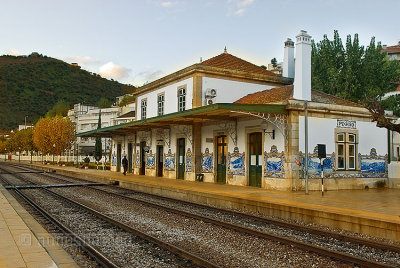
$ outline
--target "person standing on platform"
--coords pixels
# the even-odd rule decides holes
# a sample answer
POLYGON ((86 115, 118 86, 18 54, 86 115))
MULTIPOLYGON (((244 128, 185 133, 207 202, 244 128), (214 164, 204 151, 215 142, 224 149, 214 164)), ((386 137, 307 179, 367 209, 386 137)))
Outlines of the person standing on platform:
POLYGON ((128 168, 128 161, 125 155, 122 160, 123 172, 123 173, 125 176, 128 168))

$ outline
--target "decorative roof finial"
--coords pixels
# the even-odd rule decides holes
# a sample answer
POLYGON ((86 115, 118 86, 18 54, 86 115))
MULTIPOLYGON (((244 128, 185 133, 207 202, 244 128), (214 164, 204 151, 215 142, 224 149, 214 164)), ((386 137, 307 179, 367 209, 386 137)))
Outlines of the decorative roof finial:
POLYGON ((227 53, 227 49, 225 45, 224 52, 225 53, 227 53))

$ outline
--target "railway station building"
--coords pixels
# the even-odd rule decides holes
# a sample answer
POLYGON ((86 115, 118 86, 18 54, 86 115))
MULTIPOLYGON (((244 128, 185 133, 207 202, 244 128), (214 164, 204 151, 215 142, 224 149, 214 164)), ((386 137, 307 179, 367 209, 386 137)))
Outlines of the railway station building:
POLYGON ((388 165, 391 148, 388 130, 376 127, 367 110, 357 104, 311 89, 311 36, 302 30, 296 37, 296 46, 290 38, 285 42, 282 75, 276 74, 226 52, 178 71, 138 88, 136 92, 135 121, 77 134, 81 137, 111 137, 112 171, 121 172, 121 158, 126 155, 129 163, 128 172, 138 175, 245 186, 294 191, 304 189, 306 156, 308 154, 308 182, 310 190, 318 190, 321 186, 321 163, 318 157, 318 143, 326 146, 326 157, 322 159, 326 190, 375 188, 388 179, 388 165))

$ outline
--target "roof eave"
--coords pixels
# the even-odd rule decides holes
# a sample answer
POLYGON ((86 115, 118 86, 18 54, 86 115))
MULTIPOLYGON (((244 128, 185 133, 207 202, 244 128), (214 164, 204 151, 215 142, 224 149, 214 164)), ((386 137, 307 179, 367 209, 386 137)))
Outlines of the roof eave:
POLYGON ((118 135, 119 132, 129 128, 138 127, 145 125, 150 128, 153 123, 157 128, 156 123, 168 122, 170 120, 187 117, 189 118, 192 115, 198 115, 202 113, 221 110, 222 111, 238 112, 251 113, 266 113, 283 114, 287 114, 286 105, 274 104, 244 104, 222 103, 218 103, 212 105, 199 107, 193 109, 180 112, 173 113, 161 116, 154 117, 147 119, 129 122, 114 126, 98 129, 93 130, 76 134, 77 137, 96 137, 94 136, 110 137, 113 135, 118 135))

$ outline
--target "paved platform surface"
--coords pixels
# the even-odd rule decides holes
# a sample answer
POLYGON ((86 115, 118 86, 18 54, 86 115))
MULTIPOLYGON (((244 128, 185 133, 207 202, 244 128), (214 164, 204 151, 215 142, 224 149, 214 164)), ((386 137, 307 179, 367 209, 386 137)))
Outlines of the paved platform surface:
POLYGON ((50 234, 45 231, 36 220, 34 220, 26 210, 20 206, 18 202, 10 195, 4 187, 0 185, 0 267, 22 267, 33 268, 60 267, 64 268, 71 267, 78 267, 73 260, 63 249, 53 242, 55 241, 50 234))
POLYGON ((130 174, 125 176, 121 173, 100 170, 84 169, 79 169, 72 167, 62 167, 50 165, 36 165, 45 168, 56 169, 58 173, 77 176, 101 182, 108 182, 112 180, 119 180, 121 186, 132 189, 145 191, 166 196, 184 199, 191 201, 230 208, 236 208, 260 211, 270 215, 278 216, 284 218, 291 218, 333 226, 357 232, 380 236, 400 241, 400 189, 392 189, 347 190, 333 191, 326 191, 323 197, 319 191, 310 191, 309 196, 302 192, 288 192, 260 189, 261 188, 226 185, 142 176, 130 174))

